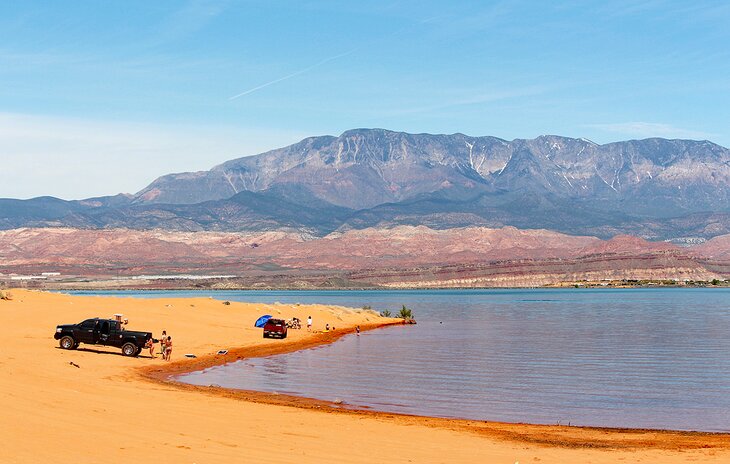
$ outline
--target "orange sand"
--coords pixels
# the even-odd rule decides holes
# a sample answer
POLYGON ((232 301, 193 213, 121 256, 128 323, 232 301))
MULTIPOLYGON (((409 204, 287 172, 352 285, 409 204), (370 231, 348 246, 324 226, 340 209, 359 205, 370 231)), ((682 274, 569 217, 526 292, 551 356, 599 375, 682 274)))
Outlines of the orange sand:
POLYGON ((338 307, 223 303, 207 298, 146 300, 122 298, 83 297, 15 290, 13 301, 0 301, 0 371, 0 429, 3 441, 0 451, 0 463, 77 462, 81 463, 152 462, 187 463, 290 462, 294 463, 467 462, 512 463, 707 462, 730 462, 730 436, 661 432, 617 431, 456 421, 384 414, 337 411, 325 403, 181 386, 151 379, 149 375, 188 369, 188 364, 217 362, 204 356, 220 349, 243 348, 235 353, 270 352, 332 339, 332 336, 291 330, 288 340, 265 341, 252 323, 258 315, 267 312, 284 318, 313 316, 317 330, 328 322, 341 330, 358 324, 364 326, 387 321, 371 314, 338 307), (118 312, 126 314, 132 330, 151 330, 156 337, 165 328, 175 341, 174 362, 168 365, 160 359, 122 357, 118 349, 89 347, 73 351, 62 351, 52 337, 56 324, 77 322, 89 317, 106 317, 118 312), (183 353, 194 353, 202 357, 191 362, 182 358, 183 353))

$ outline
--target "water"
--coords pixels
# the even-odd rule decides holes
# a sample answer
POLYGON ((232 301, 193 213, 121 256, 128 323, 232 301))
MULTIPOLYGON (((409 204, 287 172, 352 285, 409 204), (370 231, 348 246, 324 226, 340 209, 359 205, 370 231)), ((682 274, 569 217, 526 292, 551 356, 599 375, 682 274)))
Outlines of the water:
POLYGON ((628 289, 624 290, 540 289, 532 290, 385 291, 223 292, 126 292, 131 296, 212 296, 222 299, 245 301, 336 304, 359 307, 367 303, 374 308, 396 310, 404 303, 415 311, 418 326, 394 327, 348 336, 331 345, 278 356, 246 360, 180 377, 188 383, 293 394, 327 400, 339 399, 348 404, 399 413, 498 421, 642 428, 664 428, 681 430, 730 431, 730 289, 628 289))

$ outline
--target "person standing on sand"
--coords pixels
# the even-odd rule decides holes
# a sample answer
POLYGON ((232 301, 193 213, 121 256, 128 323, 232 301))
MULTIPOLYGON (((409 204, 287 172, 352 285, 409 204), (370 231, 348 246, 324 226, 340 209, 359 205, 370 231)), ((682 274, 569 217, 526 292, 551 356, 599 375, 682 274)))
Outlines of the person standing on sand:
POLYGON ((160 351, 164 361, 165 357, 165 346, 167 335, 166 330, 163 330, 161 335, 160 342, 160 351))
POLYGON ((168 336, 165 343, 165 360, 170 361, 172 350, 172 341, 170 336, 168 336))
POLYGON ((145 347, 146 348, 148 348, 151 357, 154 358, 155 356, 154 357, 155 344, 152 338, 151 338, 146 342, 145 347))
POLYGON ((311 332, 312 322, 312 318, 310 314, 307 319, 307 329, 310 333, 311 332))

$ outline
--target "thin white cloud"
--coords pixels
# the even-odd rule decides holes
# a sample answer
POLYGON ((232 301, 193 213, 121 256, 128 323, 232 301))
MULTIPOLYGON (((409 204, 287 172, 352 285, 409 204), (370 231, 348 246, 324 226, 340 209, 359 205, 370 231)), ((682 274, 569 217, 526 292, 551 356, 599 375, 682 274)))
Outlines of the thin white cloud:
POLYGON ((623 123, 595 124, 585 125, 588 127, 608 132, 644 138, 656 137, 686 139, 708 139, 718 136, 715 134, 694 130, 679 128, 669 124, 646 122, 625 122, 623 123))
POLYGON ((205 170, 229 159, 258 153, 290 144, 302 139, 307 134, 267 129, 127 123, 7 113, 0 113, 0 170, 2 177, 0 184, 0 197, 25 198, 47 195, 71 199, 138 191, 157 177, 172 172, 205 170))

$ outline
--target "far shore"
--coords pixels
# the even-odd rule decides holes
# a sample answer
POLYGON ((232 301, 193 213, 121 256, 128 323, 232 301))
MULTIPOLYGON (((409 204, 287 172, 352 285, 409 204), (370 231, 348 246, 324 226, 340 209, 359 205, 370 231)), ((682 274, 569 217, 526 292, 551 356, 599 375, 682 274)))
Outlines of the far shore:
POLYGON ((379 286, 375 285, 345 286, 294 286, 290 285, 270 286, 258 286, 241 285, 214 280, 191 283, 184 280, 177 281, 170 279, 145 281, 141 283, 137 280, 99 280, 90 279, 81 281, 35 281, 24 287, 30 290, 61 291, 167 291, 333 291, 404 291, 427 290, 479 290, 542 289, 620 289, 643 288, 730 288, 730 280, 676 282, 664 280, 631 280, 597 281, 580 280, 576 281, 565 281, 552 284, 529 286, 434 286, 430 287, 418 286, 379 286))
POLYGON ((10 291, 13 300, 0 302, 0 325, 6 329, 0 386, 1 427, 6 441, 0 452, 1 462, 43 462, 62 460, 81 462, 122 462, 165 459, 170 462, 250 462, 277 461, 260 440, 279 442, 286 462, 501 462, 664 462, 728 462, 730 458, 730 434, 512 424, 412 416, 353 409, 323 401, 264 393, 192 386, 169 379, 174 375, 241 359, 294 351, 332 342, 353 331, 356 324, 366 331, 402 321, 383 318, 373 312, 336 306, 316 305, 229 303, 209 298, 130 299, 117 297, 81 296, 18 289, 10 291), (52 337, 55 324, 78 322, 89 317, 107 317, 115 313, 124 313, 132 330, 151 330, 156 338, 163 327, 173 336, 175 349, 171 364, 146 354, 136 358, 124 357, 113 348, 83 346, 74 352, 60 349, 52 337), (286 340, 265 340, 251 322, 265 311, 283 318, 314 316, 316 333, 293 329, 286 340), (90 443, 104 443, 109 452, 102 460, 90 443), (325 323, 338 326, 335 332, 320 333, 325 323), (196 359, 183 358, 184 353, 196 353, 196 359), (220 348, 229 350, 225 356, 215 355, 220 348))

